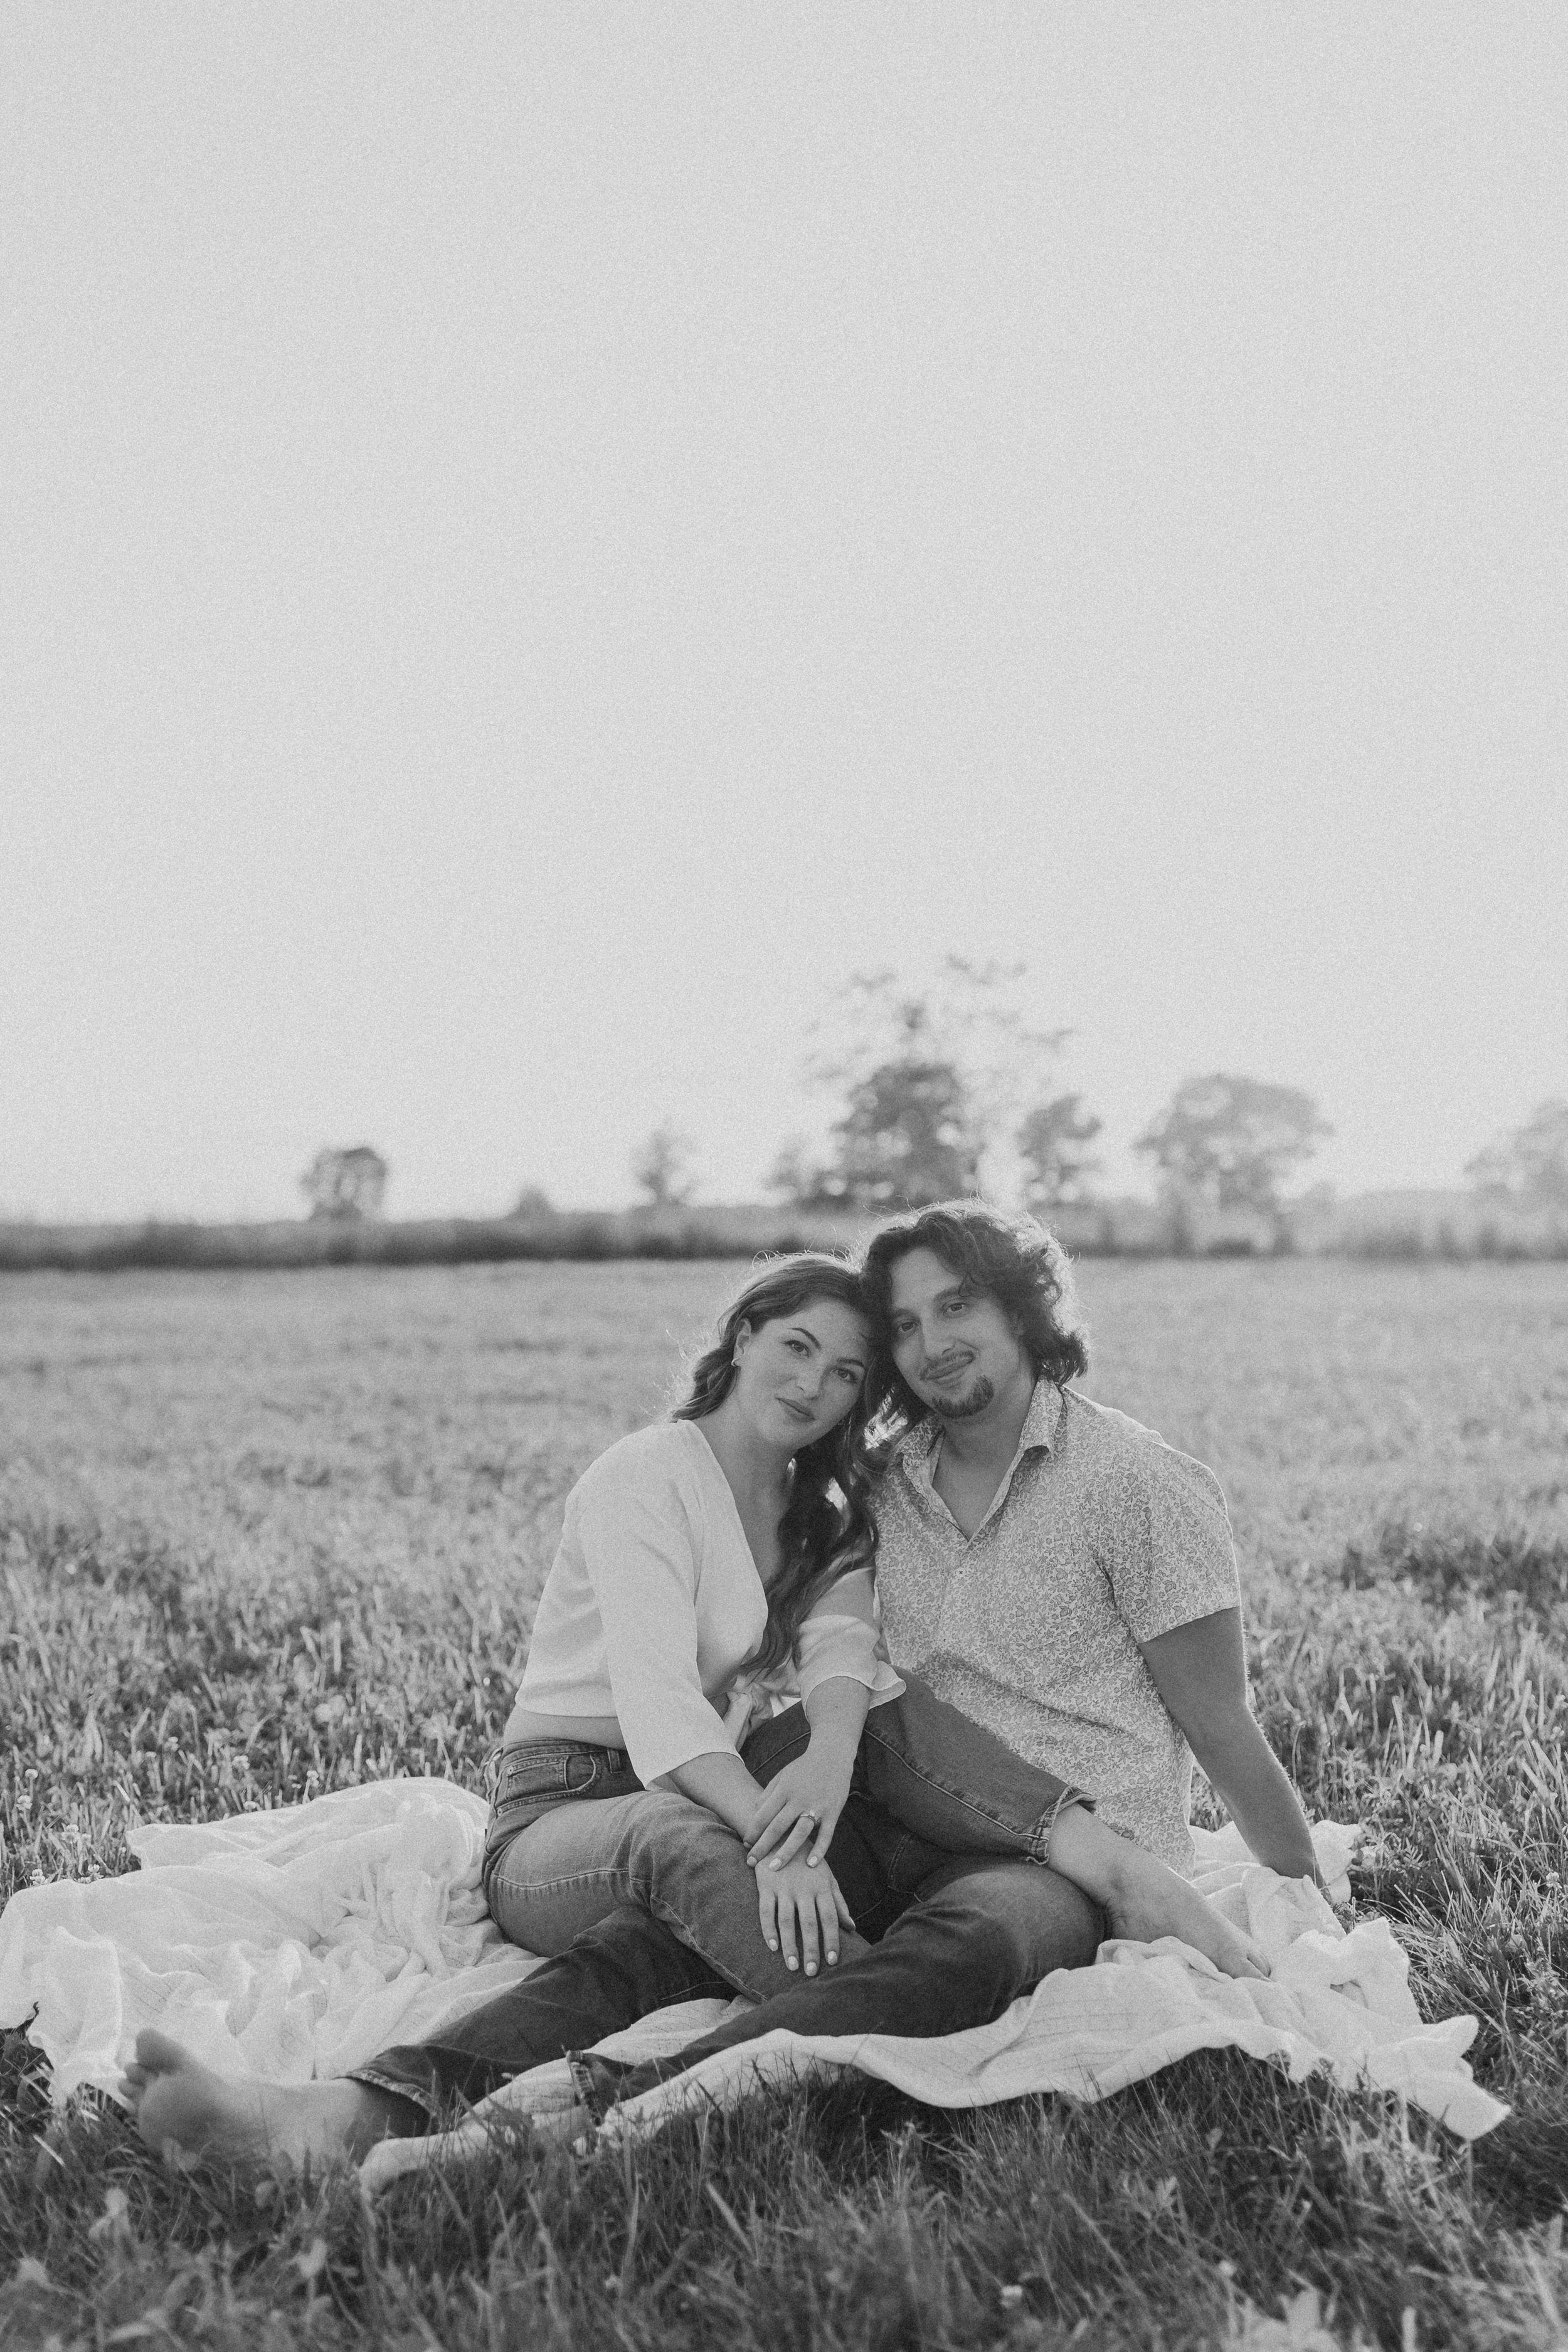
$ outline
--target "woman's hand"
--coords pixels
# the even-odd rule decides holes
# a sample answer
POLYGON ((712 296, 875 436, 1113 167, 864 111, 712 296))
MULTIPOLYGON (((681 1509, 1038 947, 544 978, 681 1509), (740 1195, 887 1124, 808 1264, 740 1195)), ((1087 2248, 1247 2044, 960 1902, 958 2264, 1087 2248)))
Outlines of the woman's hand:
POLYGON ((743 1834, 747 1861, 754 1867, 764 1862, 770 1870, 780 1869, 794 1862, 809 1843, 807 1865, 816 1867, 826 1853, 849 1790, 854 1762, 853 1747, 846 1753, 814 1737, 809 1747, 770 1782, 743 1834))
POLYGON ((853 1929, 854 1922, 830 1867, 813 1869, 798 1859, 776 1869, 763 1868, 755 1873, 762 1932, 770 1950, 782 1952, 787 1968, 794 1970, 803 1965, 807 1978, 816 1975, 822 1955, 831 1966, 838 1959, 840 1927, 853 1929))

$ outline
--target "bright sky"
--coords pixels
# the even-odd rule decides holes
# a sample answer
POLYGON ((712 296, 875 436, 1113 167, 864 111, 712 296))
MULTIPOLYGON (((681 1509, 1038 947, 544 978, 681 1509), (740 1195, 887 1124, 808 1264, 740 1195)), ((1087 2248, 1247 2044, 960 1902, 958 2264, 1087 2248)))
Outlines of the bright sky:
POLYGON ((393 1213, 500 1209, 531 1181, 564 1203, 625 1199, 635 1143, 666 1114, 696 1138, 709 1197, 752 1196, 782 1136, 821 1118, 797 1082, 805 1025, 857 966, 924 971, 945 951, 1026 960, 1038 1013, 1078 1032, 1060 1075, 1105 1117, 1114 1181, 1143 1181, 1126 1146, 1184 1075, 1223 1067, 1310 1087, 1339 1130, 1311 1171, 1344 1186, 1453 1181, 1479 1145, 1568 1083, 1568 792, 1564 788, 1568 511, 1568 10, 1535 5, 955 5, 953 0, 497 6, 12 0, 1 57, 0 1208, 41 1215, 295 1213, 298 1174, 321 1143, 374 1142, 391 1160, 393 1213))

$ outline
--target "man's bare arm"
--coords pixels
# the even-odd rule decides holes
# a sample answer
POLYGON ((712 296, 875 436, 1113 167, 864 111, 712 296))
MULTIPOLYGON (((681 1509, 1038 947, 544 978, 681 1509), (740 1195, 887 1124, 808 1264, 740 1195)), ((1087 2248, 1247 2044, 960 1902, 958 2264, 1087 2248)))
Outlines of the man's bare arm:
POLYGON ((1233 1607, 1180 1626, 1139 1645, 1162 1698, 1258 1860, 1285 1875, 1318 1878, 1309 1827, 1293 1785, 1268 1746, 1247 1706, 1241 1612, 1233 1607))

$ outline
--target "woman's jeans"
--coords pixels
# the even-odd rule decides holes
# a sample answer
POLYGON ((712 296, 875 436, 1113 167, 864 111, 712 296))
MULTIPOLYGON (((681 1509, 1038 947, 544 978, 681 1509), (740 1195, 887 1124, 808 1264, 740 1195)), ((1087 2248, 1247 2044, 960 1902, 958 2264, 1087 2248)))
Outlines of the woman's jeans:
MULTIPOLYGON (((762 2004, 726 2031, 735 2040, 792 2022, 795 2031, 937 2033, 984 2021, 1052 1968, 1091 1960, 1104 1925, 1094 1905, 1045 1865, 1057 1811, 1081 1793, 1032 1765, 910 1676, 905 1695, 871 1710, 860 1741, 848 1799, 828 1856, 858 1927, 841 1937, 838 1966, 804 1985, 761 1935, 755 1880, 740 1837, 706 1808, 675 1792, 643 1790, 624 1753, 569 1740, 529 1743, 504 1752, 487 1841, 483 1876, 492 1914, 510 1941, 551 1957, 550 1965, 449 2028, 439 2042, 385 2052, 355 2076, 412 2101, 427 2117, 483 2095, 527 2067, 586 2046, 649 2011, 709 1993, 741 1993, 762 2004)), ((761 1725, 742 1750, 752 1775, 764 1784, 809 1745, 810 1727, 798 1706, 761 1725)))

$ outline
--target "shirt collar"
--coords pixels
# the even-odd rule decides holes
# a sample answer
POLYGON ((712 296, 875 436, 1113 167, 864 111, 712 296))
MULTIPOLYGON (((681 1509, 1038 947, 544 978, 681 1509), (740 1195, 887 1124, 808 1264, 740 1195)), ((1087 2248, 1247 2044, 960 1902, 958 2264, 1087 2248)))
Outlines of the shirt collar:
MULTIPOLYGON (((1054 1442, 1065 1407, 1063 1391, 1043 1374, 1037 1379, 1009 1474, 1025 1454, 1034 1450, 1054 1451, 1054 1442)), ((928 1496, 931 1491, 936 1457, 942 1431, 942 1416, 931 1412, 900 1442, 897 1457, 913 1486, 928 1496)))

